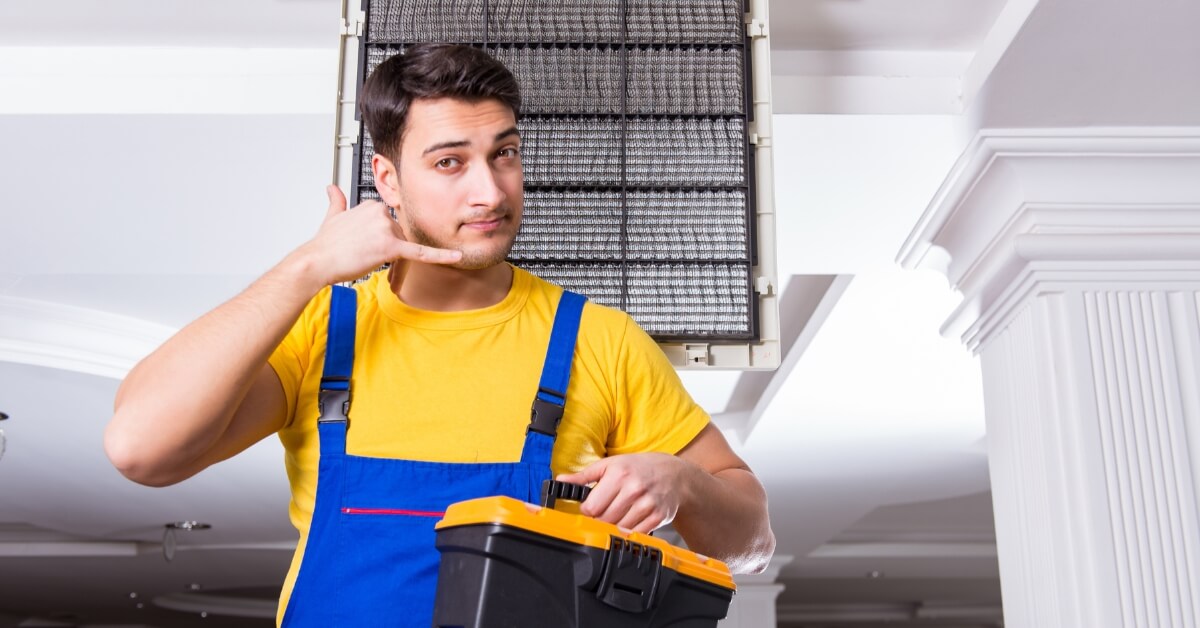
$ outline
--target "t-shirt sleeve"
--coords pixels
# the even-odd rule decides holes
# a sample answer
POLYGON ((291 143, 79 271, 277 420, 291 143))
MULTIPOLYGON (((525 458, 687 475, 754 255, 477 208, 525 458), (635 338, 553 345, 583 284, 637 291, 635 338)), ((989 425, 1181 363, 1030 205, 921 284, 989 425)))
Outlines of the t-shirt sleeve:
POLYGON ((268 362, 280 380, 284 392, 287 405, 287 420, 286 425, 290 426, 294 419, 302 381, 309 366, 316 332, 315 321, 325 320, 328 314, 329 300, 329 288, 320 292, 309 302, 294 325, 269 357, 268 362))
POLYGON ((677 453, 693 440, 710 421, 709 414, 695 402, 684 387, 678 374, 657 344, 630 318, 626 317, 626 328, 617 363, 616 420, 606 448, 608 455, 647 452, 677 453))

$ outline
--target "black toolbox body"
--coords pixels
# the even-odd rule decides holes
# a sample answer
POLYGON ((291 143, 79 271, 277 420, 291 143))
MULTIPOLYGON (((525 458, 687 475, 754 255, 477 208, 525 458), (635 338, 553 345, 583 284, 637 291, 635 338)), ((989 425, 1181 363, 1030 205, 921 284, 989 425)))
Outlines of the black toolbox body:
POLYGON ((714 628, 727 613, 735 587, 725 565, 647 535, 623 532, 610 524, 525 503, 505 497, 491 497, 452 505, 438 526, 436 545, 441 554, 433 627, 442 628, 714 628))

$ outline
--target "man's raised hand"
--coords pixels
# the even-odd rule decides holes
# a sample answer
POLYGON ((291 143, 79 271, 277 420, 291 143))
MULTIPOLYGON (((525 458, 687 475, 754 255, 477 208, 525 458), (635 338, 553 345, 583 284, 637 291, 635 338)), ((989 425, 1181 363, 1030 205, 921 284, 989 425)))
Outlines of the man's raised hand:
POLYGON ((326 187, 329 205, 325 219, 314 238, 296 250, 310 262, 311 271, 319 277, 323 285, 352 280, 363 276, 385 263, 399 259, 438 264, 453 264, 461 259, 461 251, 435 248, 407 241, 399 225, 391 216, 386 205, 378 200, 367 200, 348 212, 346 197, 336 185, 326 187))

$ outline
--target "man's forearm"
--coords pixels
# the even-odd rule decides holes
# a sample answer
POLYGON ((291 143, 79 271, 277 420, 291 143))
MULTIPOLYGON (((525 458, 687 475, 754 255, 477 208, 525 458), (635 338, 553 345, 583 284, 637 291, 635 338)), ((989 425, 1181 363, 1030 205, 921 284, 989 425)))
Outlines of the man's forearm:
POLYGON ((301 246, 243 292, 180 331, 130 372, 117 394, 114 417, 105 433, 105 449, 113 463, 128 477, 142 483, 158 485, 174 483, 223 458, 232 455, 283 426, 286 405, 276 379, 265 364, 295 322, 305 306, 324 286, 362 276, 386 262, 403 258, 428 263, 456 264, 461 258, 461 251, 438 249, 409 242, 383 202, 367 201, 348 212, 342 191, 331 185, 326 188, 330 204, 325 219, 315 237, 301 246))
POLYGON ((193 462, 210 450, 229 426, 232 417, 266 363, 268 357, 290 329, 309 300, 321 289, 320 283, 311 279, 303 256, 293 254, 252 284, 245 291, 179 331, 161 347, 141 361, 127 376, 118 391, 114 406, 114 416, 105 434, 105 447, 116 466, 131 479, 148 484, 169 484, 185 477, 193 462))
POLYGON ((686 483, 684 499, 674 523, 675 528, 693 551, 725 561, 733 573, 757 573, 766 568, 775 547, 775 539, 769 524, 765 491, 755 475, 746 469, 726 469, 712 475, 693 465, 694 472, 686 483))

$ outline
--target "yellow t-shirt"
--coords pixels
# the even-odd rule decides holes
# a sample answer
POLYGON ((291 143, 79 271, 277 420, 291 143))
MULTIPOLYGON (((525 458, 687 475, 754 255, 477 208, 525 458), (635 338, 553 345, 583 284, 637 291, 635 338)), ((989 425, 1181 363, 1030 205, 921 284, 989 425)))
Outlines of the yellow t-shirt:
MULTIPOLYGON (((403 303, 391 289, 385 270, 356 285, 358 303, 347 454, 364 456, 452 462, 510 462, 519 460, 561 289, 515 266, 511 291, 500 303, 484 309, 455 312, 434 312, 415 309, 403 303)), ((588 301, 583 310, 565 408, 553 452, 552 473, 574 472, 605 456, 637 452, 677 453, 707 425, 709 418, 684 389, 678 375, 656 344, 626 313, 588 301)), ((302 537, 284 585, 281 614, 298 572, 315 499, 319 451, 316 398, 324 363, 330 289, 325 289, 314 298, 268 361, 281 380, 288 405, 288 424, 278 433, 286 451, 285 464, 292 490, 290 517, 302 537)))

